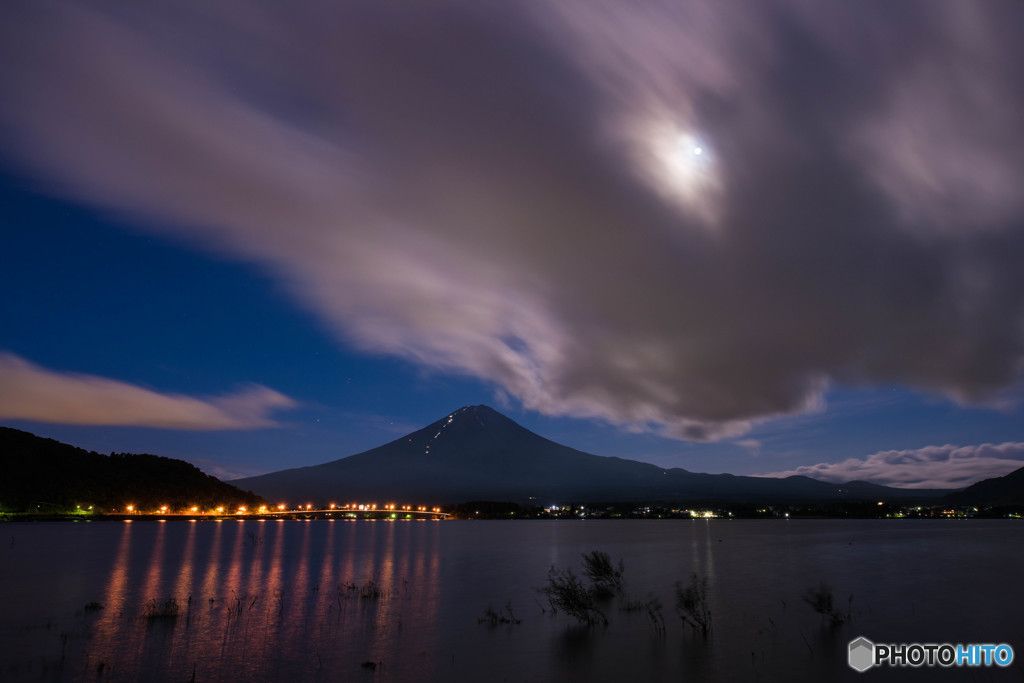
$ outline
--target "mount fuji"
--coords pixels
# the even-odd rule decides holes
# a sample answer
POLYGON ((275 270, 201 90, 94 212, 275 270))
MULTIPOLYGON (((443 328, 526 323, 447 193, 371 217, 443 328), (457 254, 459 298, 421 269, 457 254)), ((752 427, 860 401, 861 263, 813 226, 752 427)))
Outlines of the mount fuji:
POLYGON ((562 501, 689 501, 766 503, 810 501, 929 499, 949 491, 902 490, 864 482, 832 484, 800 476, 773 478, 695 473, 679 468, 665 468, 637 461, 589 454, 554 442, 532 432, 489 407, 482 405, 462 407, 424 428, 376 448, 319 465, 285 470, 233 481, 233 485, 250 490, 270 500, 348 503, 352 501, 427 501, 433 504, 458 503, 473 500, 504 500, 542 505, 562 501))

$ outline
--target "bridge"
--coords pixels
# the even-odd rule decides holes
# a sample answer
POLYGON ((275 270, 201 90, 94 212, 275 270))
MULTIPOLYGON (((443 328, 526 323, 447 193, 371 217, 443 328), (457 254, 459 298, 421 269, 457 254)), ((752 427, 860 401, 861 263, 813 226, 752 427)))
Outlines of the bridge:
POLYGON ((107 513, 107 517, 130 519, 212 519, 216 520, 235 519, 362 519, 401 520, 447 519, 451 514, 435 507, 390 504, 381 506, 373 504, 365 505, 356 504, 341 506, 334 505, 324 508, 309 505, 292 508, 282 505, 273 507, 264 506, 254 509, 242 507, 232 510, 221 507, 210 510, 201 510, 197 507, 189 509, 173 510, 166 508, 158 510, 137 510, 131 506, 123 513, 107 513))

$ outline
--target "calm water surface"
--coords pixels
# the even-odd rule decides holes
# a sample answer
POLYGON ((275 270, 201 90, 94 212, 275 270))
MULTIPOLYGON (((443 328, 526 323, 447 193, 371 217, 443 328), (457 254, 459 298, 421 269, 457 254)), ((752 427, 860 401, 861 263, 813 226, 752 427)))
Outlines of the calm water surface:
POLYGON ((620 681, 1024 680, 1024 525, 1010 521, 653 520, 649 521, 264 521, 11 523, 0 526, 0 585, 0 681, 620 681), (1008 642, 1019 655, 1009 669, 876 669, 861 675, 846 667, 846 644, 860 634, 876 642, 1008 642), (597 548, 625 561, 625 595, 600 604, 610 624, 582 628, 564 614, 553 615, 538 592, 551 566, 581 570, 580 554, 597 548), (684 626, 674 611, 674 583, 706 575, 714 629, 706 639, 684 626), (852 618, 840 626, 830 626, 801 599, 807 589, 824 582, 833 589, 837 605, 852 618), (479 621, 488 606, 500 611, 508 603, 521 623, 492 626, 479 621), (624 611, 625 603, 650 597, 660 600, 663 630, 646 611, 624 611), (145 618, 148 602, 162 609, 171 597, 181 609, 177 618, 145 618))

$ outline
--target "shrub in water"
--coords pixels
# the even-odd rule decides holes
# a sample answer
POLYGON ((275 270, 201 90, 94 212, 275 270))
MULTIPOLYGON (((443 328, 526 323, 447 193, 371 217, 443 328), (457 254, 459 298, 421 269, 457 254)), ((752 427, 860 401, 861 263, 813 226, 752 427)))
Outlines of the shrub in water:
POLYGON ((675 583, 676 601, 676 610, 684 623, 688 623, 695 629, 706 635, 711 629, 711 613, 707 603, 707 577, 699 577, 694 573, 688 586, 684 588, 680 582, 675 583))
MULTIPOLYGON (((817 612, 829 620, 832 625, 838 625, 849 619, 849 611, 845 615, 839 612, 834 606, 834 601, 832 592, 827 584, 822 583, 817 587, 808 588, 803 596, 803 600, 808 604, 817 612)), ((848 598, 848 603, 852 601, 852 595, 848 598)))
POLYGON ((547 597, 551 609, 556 612, 560 610, 573 617, 582 623, 591 624, 600 623, 607 624, 607 617, 594 606, 594 598, 577 576, 571 570, 560 570, 552 565, 548 575, 548 585, 538 590, 547 597))
POLYGON ((584 573, 589 580, 591 593, 598 597, 607 597, 620 592, 622 588, 622 577, 624 570, 624 562, 620 559, 617 570, 612 564, 609 554, 600 550, 595 550, 589 553, 584 553, 582 557, 584 564, 584 573))
POLYGON ((157 603, 156 599, 151 599, 147 604, 144 611, 144 617, 151 620, 166 619, 176 619, 180 613, 180 608, 174 597, 170 597, 161 603, 157 603))

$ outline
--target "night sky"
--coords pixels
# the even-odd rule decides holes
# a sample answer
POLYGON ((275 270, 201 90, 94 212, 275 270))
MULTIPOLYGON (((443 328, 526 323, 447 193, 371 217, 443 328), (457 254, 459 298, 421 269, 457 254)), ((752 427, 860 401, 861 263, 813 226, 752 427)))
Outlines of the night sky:
POLYGON ((225 479, 324 462, 388 442, 466 405, 487 403, 543 436, 586 451, 702 471, 753 474, 801 473, 833 481, 860 479, 901 486, 962 486, 1024 466, 1024 47, 1024 3, 918 2, 560 0, 556 2, 58 2, 6 0, 0 11, 0 423, 98 451, 148 452, 183 458, 225 479))

